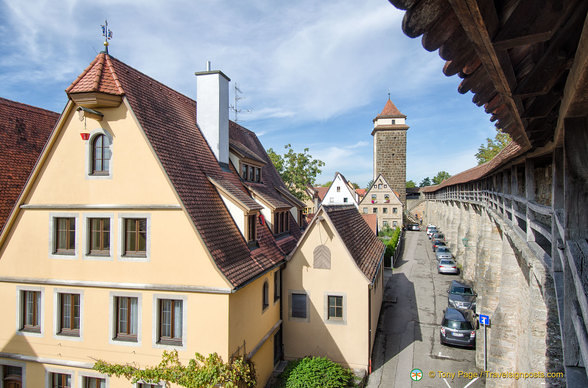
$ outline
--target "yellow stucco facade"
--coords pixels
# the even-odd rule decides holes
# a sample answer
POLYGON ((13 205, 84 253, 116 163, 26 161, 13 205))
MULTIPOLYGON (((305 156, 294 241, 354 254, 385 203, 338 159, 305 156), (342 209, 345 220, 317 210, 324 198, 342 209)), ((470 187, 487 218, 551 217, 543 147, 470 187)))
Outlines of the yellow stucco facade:
POLYGON ((315 219, 306 231, 290 258, 283 272, 283 322, 285 359, 294 359, 310 355, 327 357, 350 368, 365 370, 369 370, 369 361, 374 341, 383 293, 381 267, 377 273, 373 285, 360 269, 349 252, 334 226, 320 209, 315 219), (301 294, 306 296, 306 312, 297 311, 292 298, 301 298, 301 294), (334 313, 329 310, 329 297, 338 297, 335 303, 342 302, 342 309, 334 313), (317 247, 322 251, 322 257, 329 256, 328 265, 321 259, 317 259, 317 247), (309 339, 302 342, 301 338, 309 339))
POLYGON ((99 109, 105 117, 100 121, 89 118, 80 121, 73 103, 69 103, 19 203, 20 209, 11 217, 0 242, 0 295, 6 315, 0 322, 0 366, 21 366, 23 387, 47 387, 52 373, 70 374, 72 387, 82 387, 84 377, 103 377, 109 388, 132 387, 128 380, 99 376, 90 369, 97 358, 113 362, 132 362, 144 366, 159 363, 163 349, 178 350, 180 359, 185 362, 197 352, 204 354, 216 352, 226 360, 237 351, 250 352, 257 371, 259 386, 264 386, 273 368, 273 336, 280 326, 279 300, 274 301, 273 290, 275 268, 235 291, 216 266, 124 97, 119 107, 99 109), (171 345, 160 342, 161 300, 179 301, 182 323, 179 343, 171 345), (112 152, 109 175, 97 177, 89 175, 90 142, 96 134, 104 134, 110 139, 112 152), (124 247, 124 219, 146 219, 146 253, 139 257, 126 255, 124 247), (133 340, 121 340, 116 337, 118 318, 117 298, 132 298, 136 303, 133 312, 137 327, 133 340), (109 224, 110 244, 107 252, 100 255, 89 254, 89 219, 102 218, 109 224), (79 295, 79 327, 77 335, 60 334, 63 313, 60 302, 63 294, 79 295), (55 253, 55 221, 60 218, 75 219, 75 249, 65 254, 55 253), (37 329, 31 331, 23 330, 25 297, 29 292, 38 294, 37 329), (269 306, 263 309, 262 294, 265 281, 269 289, 269 306), (90 133, 90 139, 82 140, 81 132, 90 133))

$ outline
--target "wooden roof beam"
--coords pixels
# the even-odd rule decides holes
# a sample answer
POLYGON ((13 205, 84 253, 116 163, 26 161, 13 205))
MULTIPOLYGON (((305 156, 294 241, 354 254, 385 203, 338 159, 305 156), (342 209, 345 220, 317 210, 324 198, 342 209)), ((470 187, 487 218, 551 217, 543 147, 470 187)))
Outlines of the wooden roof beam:
POLYGON ((569 117, 576 117, 585 116, 588 111, 588 14, 586 14, 580 39, 577 48, 573 64, 567 79, 560 108, 554 137, 554 141, 557 147, 563 145, 563 136, 564 120, 569 117))
POLYGON ((481 13, 476 0, 448 0, 463 28, 474 47, 476 52, 496 89, 497 92, 503 96, 505 104, 514 122, 515 132, 521 136, 511 136, 520 139, 520 145, 526 149, 530 148, 530 144, 529 139, 526 133, 510 88, 508 80, 501 66, 481 13))
POLYGON ((561 25, 564 21, 568 19, 568 14, 575 4, 575 1, 547 0, 523 0, 519 2, 494 39, 494 44, 495 48, 504 50, 521 45, 530 45, 549 40, 561 25))

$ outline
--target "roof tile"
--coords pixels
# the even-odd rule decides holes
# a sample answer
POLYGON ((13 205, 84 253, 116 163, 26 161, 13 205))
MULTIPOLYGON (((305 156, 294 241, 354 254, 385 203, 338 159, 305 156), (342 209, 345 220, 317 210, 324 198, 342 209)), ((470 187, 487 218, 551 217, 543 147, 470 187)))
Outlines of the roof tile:
POLYGON ((0 98, 0 194, 0 229, 3 229, 35 165, 40 154, 55 126, 59 118, 59 114, 54 112, 24 104, 0 98))

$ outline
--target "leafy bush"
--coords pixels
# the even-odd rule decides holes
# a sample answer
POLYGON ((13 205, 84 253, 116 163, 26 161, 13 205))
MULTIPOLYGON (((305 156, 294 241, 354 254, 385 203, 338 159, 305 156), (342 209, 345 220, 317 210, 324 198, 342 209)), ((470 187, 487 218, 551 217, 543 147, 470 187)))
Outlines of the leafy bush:
POLYGON ((282 383, 282 387, 289 388, 342 388, 351 386, 354 376, 351 371, 332 361, 326 358, 320 357, 305 357, 305 358, 290 362, 280 376, 282 383))
POLYGON ((255 372, 253 364, 242 356, 225 363, 217 353, 210 354, 207 358, 197 352, 194 359, 190 359, 187 366, 181 364, 176 350, 170 352, 164 351, 159 365, 152 367, 141 368, 130 364, 112 364, 102 360, 97 360, 92 369, 109 376, 124 377, 134 383, 141 381, 154 383, 163 382, 171 382, 186 388, 215 387, 219 386, 228 387, 252 387, 256 385, 255 372))
POLYGON ((391 258, 394 254, 400 237, 401 230, 398 226, 394 229, 389 228, 391 227, 386 226, 380 233, 380 237, 381 241, 385 244, 386 248, 385 253, 385 259, 387 260, 391 258))

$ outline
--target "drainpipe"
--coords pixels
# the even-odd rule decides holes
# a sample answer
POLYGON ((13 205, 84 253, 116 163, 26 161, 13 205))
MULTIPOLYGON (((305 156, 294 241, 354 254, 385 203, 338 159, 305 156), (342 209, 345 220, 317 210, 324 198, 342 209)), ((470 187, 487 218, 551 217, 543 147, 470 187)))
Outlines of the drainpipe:
POLYGON ((371 292, 372 286, 370 283, 368 286, 368 375, 372 373, 371 351, 371 336, 372 332, 371 323, 371 292))

